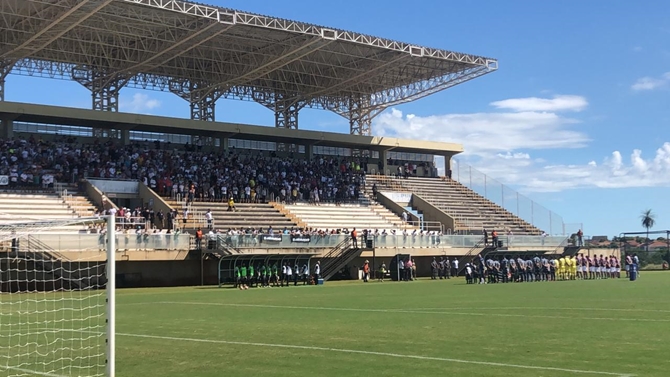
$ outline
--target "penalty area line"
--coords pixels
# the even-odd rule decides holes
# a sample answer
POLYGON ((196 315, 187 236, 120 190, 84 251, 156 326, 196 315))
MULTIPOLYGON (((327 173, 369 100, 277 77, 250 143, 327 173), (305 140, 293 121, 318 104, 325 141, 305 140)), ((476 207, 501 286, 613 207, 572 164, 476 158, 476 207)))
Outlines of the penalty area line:
POLYGON ((389 357, 428 361, 477 365, 493 367, 501 367, 532 370, 552 371, 575 374, 581 374, 602 375, 622 377, 632 377, 636 376, 632 374, 600 371, 572 369, 502 363, 448 358, 413 355, 371 351, 344 349, 326 347, 280 344, 248 342, 190 338, 171 336, 162 336, 142 334, 117 333, 118 336, 152 339, 213 344, 221 344, 260 347, 268 347, 290 349, 297 349, 311 351, 317 351, 389 357))

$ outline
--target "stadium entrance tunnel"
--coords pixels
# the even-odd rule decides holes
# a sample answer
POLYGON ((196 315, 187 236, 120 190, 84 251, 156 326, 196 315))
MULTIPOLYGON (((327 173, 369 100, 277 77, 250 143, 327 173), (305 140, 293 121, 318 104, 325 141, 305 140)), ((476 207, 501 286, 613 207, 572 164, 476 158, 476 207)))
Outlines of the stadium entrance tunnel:
POLYGON ((218 265, 218 282, 219 287, 228 284, 232 285, 235 284, 235 272, 236 268, 247 267, 253 266, 255 273, 259 272, 262 265, 268 268, 276 265, 280 272, 284 262, 292 268, 297 265, 301 267, 306 264, 312 272, 311 259, 318 254, 310 254, 302 253, 300 254, 242 254, 222 256, 218 265))

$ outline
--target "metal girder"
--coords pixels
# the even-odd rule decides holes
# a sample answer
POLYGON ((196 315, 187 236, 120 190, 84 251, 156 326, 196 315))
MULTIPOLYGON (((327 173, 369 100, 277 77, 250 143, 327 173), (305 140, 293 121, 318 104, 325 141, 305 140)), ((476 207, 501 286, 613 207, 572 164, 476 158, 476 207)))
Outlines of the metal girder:
POLYGON ((11 71, 13 67, 13 63, 12 63, 8 61, 0 61, 0 101, 4 101, 5 99, 5 90, 6 78, 11 71))
MULTIPOLYGON (((98 69, 86 67, 75 67, 72 71, 72 78, 91 91, 92 97, 92 109, 99 111, 119 112, 119 93, 121 88, 125 85, 126 81, 122 80, 109 80, 110 75, 98 69)), ((93 128, 93 137, 106 138, 116 138, 120 137, 119 130, 109 129, 93 128)))
POLYGON ((366 69, 361 73, 357 75, 348 78, 335 84, 316 92, 309 93, 304 96, 307 98, 313 98, 325 94, 329 92, 335 92, 351 83, 355 82, 370 76, 379 71, 386 69, 386 67, 400 63, 400 62, 409 58, 409 55, 400 55, 382 64, 376 64, 373 66, 366 69))
MULTIPOLYGON (((175 0, 1 0, 0 5, 0 54, 8 54, 16 62, 12 73, 78 80, 98 94, 94 108, 115 109, 120 86, 169 91, 176 86, 186 88, 186 98, 193 106, 193 118, 213 120, 213 104, 220 97, 255 101, 259 96, 274 99, 276 93, 290 93, 290 98, 299 98, 300 105, 331 110, 350 119, 350 99, 367 98, 356 106, 354 120, 352 130, 365 133, 373 116, 386 107, 414 100, 498 69, 493 59, 412 45, 386 39, 227 9, 175 0), (79 67, 94 67, 99 74, 84 80, 79 67)), ((291 117, 281 115, 279 123, 294 124, 291 117)))
POLYGON ((356 135, 371 136, 371 128, 372 118, 377 114, 373 114, 370 110, 370 102, 369 98, 350 98, 347 111, 342 114, 348 117, 350 125, 350 134, 356 135))
POLYGON ((492 72, 495 70, 487 67, 482 67, 478 66, 473 68, 463 70, 445 75, 441 75, 430 79, 412 83, 387 90, 372 95, 371 105, 376 107, 383 104, 386 108, 392 106, 413 101, 419 99, 446 89, 492 72))
POLYGON ((166 40, 156 52, 133 65, 129 67, 124 67, 122 77, 129 78, 138 74, 156 69, 166 64, 174 59, 182 56, 226 32, 234 26, 231 14, 227 20, 219 22, 211 22, 202 28, 193 31, 189 30, 183 37, 178 37, 173 40, 166 40))
POLYGON ((176 57, 184 54, 229 30, 234 25, 230 25, 210 33, 211 30, 222 26, 216 22, 211 24, 187 36, 176 43, 167 43, 165 47, 155 54, 149 57, 145 60, 130 67, 124 70, 128 76, 132 76, 138 74, 143 71, 149 71, 165 64, 176 57))
POLYGON ((257 80, 269 73, 300 59, 326 46, 332 42, 321 38, 311 38, 306 40, 303 38, 291 38, 291 42, 301 42, 295 45, 282 43, 280 44, 271 44, 262 49, 263 52, 259 60, 259 50, 241 57, 238 57, 240 65, 244 65, 250 67, 247 71, 228 80, 214 84, 210 90, 216 90, 216 88, 229 88, 233 87, 257 80))
POLYGON ((325 37, 329 39, 408 53, 414 55, 454 61, 464 63, 485 65, 488 58, 449 51, 412 45, 410 44, 349 31, 333 29, 296 21, 271 17, 225 8, 221 8, 182 1, 172 0, 122 0, 126 2, 194 16, 208 18, 214 20, 220 20, 220 13, 230 14, 235 13, 235 24, 294 33, 325 37))
POLYGON ((281 93, 275 93, 271 96, 265 95, 258 95, 254 96, 254 100, 260 104, 273 111, 275 115, 275 127, 279 128, 298 129, 298 116, 301 109, 305 107, 306 103, 300 96, 281 93))
POLYGON ((193 81, 188 82, 184 81, 178 82, 176 81, 171 83, 170 87, 170 91, 189 102, 191 111, 191 120, 211 121, 215 121, 215 109, 216 101, 221 97, 222 93, 219 91, 214 91, 202 90, 210 87, 209 83, 204 83, 193 81))
POLYGON ((9 51, 0 54, 0 59, 11 58, 18 59, 23 58, 42 50, 55 41, 82 23, 112 2, 114 0, 106 0, 101 2, 91 9, 87 10, 84 15, 81 15, 67 23, 66 20, 77 13, 88 5, 91 5, 91 0, 62 0, 52 8, 57 8, 60 6, 65 6, 62 13, 52 16, 47 25, 40 25, 36 26, 33 34, 14 48, 9 51))

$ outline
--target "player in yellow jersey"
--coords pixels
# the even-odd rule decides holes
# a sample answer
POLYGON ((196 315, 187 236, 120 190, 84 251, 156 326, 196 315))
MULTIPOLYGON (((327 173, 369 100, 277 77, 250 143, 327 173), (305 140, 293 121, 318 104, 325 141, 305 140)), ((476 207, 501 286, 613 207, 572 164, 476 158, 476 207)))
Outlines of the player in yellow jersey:
POLYGON ((559 276, 558 280, 565 280, 565 271, 566 261, 564 257, 560 257, 558 261, 559 261, 559 276))

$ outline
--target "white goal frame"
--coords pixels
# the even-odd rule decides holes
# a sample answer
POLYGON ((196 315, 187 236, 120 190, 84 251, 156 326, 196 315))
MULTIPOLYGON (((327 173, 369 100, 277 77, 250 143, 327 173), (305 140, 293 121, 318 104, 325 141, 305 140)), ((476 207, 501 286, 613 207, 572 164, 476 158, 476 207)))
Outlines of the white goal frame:
MULTIPOLYGON (((115 372, 116 326, 115 328, 116 321, 115 312, 116 304, 115 300, 116 286, 116 236, 109 236, 107 247, 107 263, 106 268, 107 280, 106 284, 107 306, 107 372, 107 377, 115 377, 115 372)), ((115 235, 116 231, 115 218, 115 214, 107 215, 107 235, 115 235)))
MULTIPOLYGON (((106 234, 107 242, 105 252, 106 256, 105 275, 105 291, 100 298, 104 297, 106 333, 104 337, 106 341, 105 354, 105 377, 115 377, 116 321, 115 313, 116 305, 116 228, 115 214, 107 216, 56 220, 50 220, 30 222, 10 223, 0 225, 0 242, 5 242, 35 234, 50 228, 69 225, 82 225, 106 222, 106 234)), ((7 370, 0 364, 0 373, 15 370, 21 374, 52 377, 65 377, 58 374, 54 374, 28 370, 22 370, 10 367, 7 370)), ((11 279, 7 282, 12 284, 11 279)))

